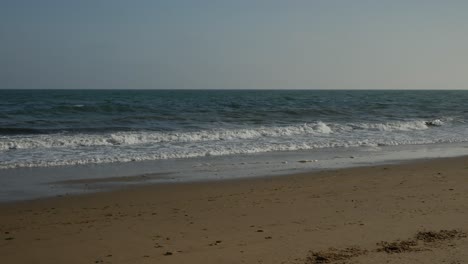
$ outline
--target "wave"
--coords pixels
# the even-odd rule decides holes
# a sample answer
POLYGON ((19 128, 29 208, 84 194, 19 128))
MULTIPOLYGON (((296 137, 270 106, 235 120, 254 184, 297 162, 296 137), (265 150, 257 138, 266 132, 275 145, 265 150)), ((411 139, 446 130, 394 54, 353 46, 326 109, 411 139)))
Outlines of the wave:
POLYGON ((445 123, 439 119, 428 121, 423 120, 409 121, 398 121, 382 123, 358 123, 350 124, 351 127, 355 129, 361 129, 379 131, 404 131, 419 130, 423 130, 427 129, 431 126, 441 126, 445 123))
POLYGON ((165 132, 143 131, 134 132, 129 131, 110 133, 86 134, 88 133, 68 134, 64 133, 39 135, 19 136, 8 136, 0 137, 0 151, 19 149, 58 148, 74 148, 108 146, 126 146, 147 144, 170 143, 176 144, 181 143, 190 143, 210 141, 237 141, 262 138, 283 138, 316 136, 317 137, 346 132, 359 133, 360 130, 371 131, 400 131, 423 130, 428 129, 432 126, 441 126, 445 123, 438 119, 430 121, 419 120, 413 121, 399 121, 383 123, 353 123, 345 124, 317 122, 308 124, 235 129, 217 129, 186 132, 165 132))
POLYGON ((370 147, 408 145, 443 143, 452 143, 466 141, 466 139, 439 139, 435 138, 425 139, 417 139, 404 138, 400 139, 362 139, 350 140, 344 139, 332 141, 312 142, 242 142, 242 144, 197 144, 190 146, 185 146, 165 147, 146 150, 138 148, 134 149, 130 148, 122 149, 102 149, 98 151, 93 151, 92 155, 86 152, 73 152, 66 151, 50 155, 38 150, 28 151, 28 155, 34 154, 36 159, 12 159, 0 162, 0 169, 64 166, 108 163, 145 161, 216 156, 251 154, 284 151, 300 151, 316 149, 331 148, 370 147))
POLYGON ((0 169, 28 167, 41 167, 140 161, 230 155, 238 155, 271 152, 308 150, 330 148, 372 147, 423 144, 463 142, 468 141, 468 127, 462 123, 449 124, 449 119, 398 121, 380 123, 333 123, 319 122, 285 126, 220 129, 178 132, 126 131, 111 133, 65 133, 30 135, 0 136, 0 169))
POLYGON ((107 134, 62 134, 44 135, 24 137, 10 137, 0 138, 0 150, 46 148, 75 147, 98 146, 131 145, 158 143, 168 142, 177 143, 207 141, 220 141, 246 139, 252 139, 262 137, 273 137, 323 133, 331 133, 331 128, 322 122, 312 124, 306 124, 294 126, 276 127, 262 127, 254 129, 228 129, 208 130, 189 132, 151 132, 147 131, 133 132, 119 132, 107 134))

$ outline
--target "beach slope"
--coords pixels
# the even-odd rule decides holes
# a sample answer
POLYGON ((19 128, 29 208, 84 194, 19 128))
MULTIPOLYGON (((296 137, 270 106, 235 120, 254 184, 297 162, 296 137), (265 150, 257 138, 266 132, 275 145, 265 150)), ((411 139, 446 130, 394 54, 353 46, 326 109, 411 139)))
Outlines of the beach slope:
POLYGON ((468 157, 455 158, 420 161, 404 164, 333 170, 298 175, 212 182, 156 185, 78 196, 69 196, 0 205, 0 263, 240 263, 468 263, 468 157))

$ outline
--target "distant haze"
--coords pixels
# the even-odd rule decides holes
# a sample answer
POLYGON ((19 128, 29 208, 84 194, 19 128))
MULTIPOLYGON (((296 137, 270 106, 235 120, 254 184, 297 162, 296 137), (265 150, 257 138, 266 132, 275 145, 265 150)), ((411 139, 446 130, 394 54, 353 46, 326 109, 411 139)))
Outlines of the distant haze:
POLYGON ((115 88, 122 89, 468 89, 468 1, 402 0, 382 1, 346 0, 264 0, 162 0, 1 0, 0 5, 0 89, 38 88, 71 89, 115 88))

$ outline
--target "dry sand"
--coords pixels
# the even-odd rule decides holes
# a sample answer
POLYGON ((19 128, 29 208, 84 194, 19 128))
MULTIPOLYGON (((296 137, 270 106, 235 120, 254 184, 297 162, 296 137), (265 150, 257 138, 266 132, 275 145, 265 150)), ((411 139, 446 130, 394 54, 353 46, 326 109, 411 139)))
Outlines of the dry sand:
POLYGON ((0 263, 224 263, 445 263, 449 264, 468 263, 468 238, 464 237, 468 229, 468 157, 424 161, 398 165, 346 169, 280 177, 197 183, 148 186, 96 194, 55 198, 0 205, 0 263))

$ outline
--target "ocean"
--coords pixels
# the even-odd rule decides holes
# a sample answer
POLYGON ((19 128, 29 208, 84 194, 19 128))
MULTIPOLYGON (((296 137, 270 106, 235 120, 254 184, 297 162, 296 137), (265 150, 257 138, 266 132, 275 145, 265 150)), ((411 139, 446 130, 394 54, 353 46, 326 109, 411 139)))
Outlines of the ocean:
POLYGON ((468 91, 315 91, 305 90, 244 91, 204 90, 200 91, 134 90, 0 90, 0 169, 24 167, 36 167, 168 159, 178 159, 196 157, 333 148, 345 148, 359 146, 380 146, 464 142, 468 140, 468 91))
MULTIPOLYGON (((170 164, 165 166, 147 167, 144 173, 174 171, 185 166, 189 171, 207 164, 213 165, 218 160, 239 164, 277 163, 276 169, 281 172, 299 167, 290 165, 297 159, 309 158, 315 162, 303 168, 319 168, 324 152, 328 161, 356 153, 367 152, 360 161, 369 160, 383 151, 387 153, 400 149, 412 150, 447 144, 453 147, 461 146, 468 142, 468 91, 334 90, 0 90, 0 182, 16 170, 34 173, 41 168, 73 168, 77 166, 88 166, 126 164, 131 167, 135 164, 170 164), (286 158, 294 152, 294 159, 286 158), (265 161, 267 156, 276 158, 265 161)), ((235 174, 236 170, 217 167, 216 171, 229 171, 235 174)), ((92 177, 101 177, 104 173, 86 173, 92 177)), ((425 157, 425 151, 420 152, 418 158, 425 157)), ((446 154, 450 154, 450 148, 445 148, 446 154)), ((134 169, 131 173, 143 173, 134 169)), ((261 174, 270 174, 264 170, 261 174)))

